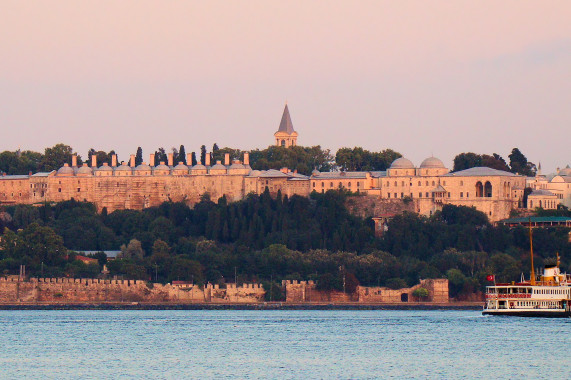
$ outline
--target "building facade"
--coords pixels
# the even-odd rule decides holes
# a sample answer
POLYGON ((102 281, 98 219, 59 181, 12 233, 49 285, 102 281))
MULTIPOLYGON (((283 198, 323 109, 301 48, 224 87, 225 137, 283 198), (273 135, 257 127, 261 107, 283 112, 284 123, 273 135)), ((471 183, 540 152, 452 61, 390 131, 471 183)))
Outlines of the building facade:
MULTIPOLYGON (((369 195, 380 203, 407 203, 407 209, 429 216, 447 204, 473 207, 485 213, 492 222, 508 218, 512 210, 523 207, 524 189, 529 186, 535 190, 529 197, 528 207, 554 208, 560 203, 571 205, 571 168, 566 168, 549 177, 538 175, 533 179, 485 167, 478 167, 452 173, 437 157, 428 157, 417 167, 407 158, 402 157, 394 161, 387 171, 339 172, 313 172, 309 177, 285 168, 278 170, 251 170, 249 156, 246 151, 240 160, 231 161, 228 153, 222 162, 211 163, 209 153, 204 164, 189 166, 173 161, 172 153, 168 155, 168 162, 155 163, 155 155, 150 155, 148 163, 137 165, 133 154, 128 163, 118 163, 115 155, 110 163, 99 164, 94 155, 89 165, 78 166, 75 157, 56 171, 23 175, 0 176, 0 204, 41 204, 47 202, 58 202, 72 199, 95 203, 99 211, 106 207, 108 212, 119 209, 140 209, 157 206, 166 201, 183 202, 191 206, 206 196, 215 201, 225 195, 229 202, 241 200, 249 194, 260 194, 267 190, 272 194, 309 196, 312 191, 321 192, 338 189, 369 195)), ((275 135, 276 145, 288 147, 297 145, 297 133, 293 128, 287 103, 279 127, 275 135)), ((192 162, 189 154, 186 162, 192 162)))

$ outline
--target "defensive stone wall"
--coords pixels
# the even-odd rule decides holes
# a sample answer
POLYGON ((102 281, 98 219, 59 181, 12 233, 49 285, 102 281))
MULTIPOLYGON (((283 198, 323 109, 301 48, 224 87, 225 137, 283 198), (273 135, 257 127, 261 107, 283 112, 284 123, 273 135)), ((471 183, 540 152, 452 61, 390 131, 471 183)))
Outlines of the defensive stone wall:
POLYGON ((145 281, 137 280, 74 279, 66 278, 32 278, 26 281, 21 281, 18 276, 2 276, 0 280, 0 303, 17 303, 21 302, 56 303, 138 302, 143 303, 253 303, 263 301, 266 292, 260 284, 244 284, 238 287, 234 284, 229 284, 223 289, 216 285, 208 284, 203 287, 193 284, 181 286, 177 285, 149 283, 145 281))
POLYGON ((449 302, 448 279, 427 279, 412 287, 394 290, 386 287, 368 287, 358 286, 356 293, 349 294, 338 291, 325 291, 316 289, 316 284, 312 281, 283 281, 282 284, 286 292, 286 302, 296 303, 315 302, 349 302, 372 303, 391 303, 422 302, 445 303, 449 302), (414 296, 414 291, 422 287, 428 291, 428 296, 424 298, 419 298, 414 296))

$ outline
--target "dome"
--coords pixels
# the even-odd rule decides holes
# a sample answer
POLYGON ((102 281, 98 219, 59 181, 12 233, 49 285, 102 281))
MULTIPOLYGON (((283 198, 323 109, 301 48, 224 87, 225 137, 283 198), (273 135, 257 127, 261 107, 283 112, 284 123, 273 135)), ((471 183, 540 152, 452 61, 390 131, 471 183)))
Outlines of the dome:
POLYGON ((164 171, 168 173, 169 171, 170 173, 170 168, 168 166, 163 163, 161 163, 154 168, 154 172, 164 171))
POLYGON ((251 171, 249 175, 252 177, 259 177, 261 173, 262 172, 258 170, 255 170, 251 171))
POLYGON ((400 158, 399 158, 394 161, 393 162, 390 167, 392 169, 414 169, 414 167, 413 163, 409 160, 403 157, 402 157, 400 158))
POLYGON ((180 171, 188 173, 188 167, 181 162, 176 165, 176 167, 174 167, 173 171, 180 171))
POLYGON ((192 166, 191 170, 205 170, 207 169, 206 166, 205 166, 201 164, 199 164, 192 166))
POLYGON ((151 167, 148 165, 144 163, 142 163, 133 170, 138 171, 151 171, 151 167))
POLYGON ((233 163, 229 168, 230 170, 235 169, 245 169, 245 166, 243 164, 237 163, 233 163))
POLYGON ((77 174, 90 175, 94 174, 93 173, 92 169, 85 164, 83 166, 78 169, 77 174))
POLYGON ((320 171, 319 171, 316 169, 315 168, 312 172, 312 176, 316 176, 316 177, 320 175, 320 171))
POLYGON ((67 163, 57 171, 57 175, 72 175, 74 174, 74 170, 75 169, 71 168, 67 163))
POLYGON ((127 172, 131 173, 132 170, 131 167, 128 166, 123 163, 115 169, 115 172, 127 172))
POLYGON ((104 164, 97 169, 95 170, 100 171, 111 171, 112 173, 113 169, 113 168, 108 165, 106 163, 104 164))
POLYGON ((421 163, 420 168, 445 168, 443 162, 439 159, 435 157, 431 157, 427 158, 421 163))

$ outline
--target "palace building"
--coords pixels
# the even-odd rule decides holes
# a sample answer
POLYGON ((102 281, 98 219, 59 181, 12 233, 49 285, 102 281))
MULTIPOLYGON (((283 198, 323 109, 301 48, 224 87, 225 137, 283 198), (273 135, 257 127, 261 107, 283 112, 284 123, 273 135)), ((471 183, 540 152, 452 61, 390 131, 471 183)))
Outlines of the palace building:
MULTIPOLYGON (((469 206, 486 213, 492 222, 507 218, 512 210, 522 208, 525 186, 535 189, 529 196, 528 207, 552 208, 553 204, 570 202, 571 169, 565 168, 549 179, 540 175, 532 180, 512 173, 484 167, 477 167, 452 173, 437 157, 428 157, 417 167, 404 156, 394 161, 387 171, 341 172, 313 172, 309 177, 285 168, 278 170, 251 170, 249 156, 247 151, 240 160, 231 161, 229 154, 225 154, 224 161, 210 162, 210 154, 206 154, 206 163, 189 166, 174 161, 172 153, 168 155, 168 162, 156 163, 154 155, 149 155, 149 162, 135 166, 135 155, 131 155, 129 163, 118 163, 115 155, 110 163, 98 163, 95 155, 89 164, 78 167, 76 157, 72 158, 71 166, 67 162, 57 171, 24 175, 0 175, 0 204, 39 204, 73 199, 95 203, 98 210, 139 209, 157 206, 166 201, 184 202, 192 207, 207 193, 213 201, 225 195, 228 201, 238 201, 251 193, 260 194, 267 189, 273 194, 309 196, 312 191, 323 192, 334 189, 344 189, 368 195, 377 204, 407 204, 409 208, 423 215, 431 215, 445 204, 469 206)), ((286 104, 278 130, 274 135, 278 146, 290 147, 297 145, 297 136, 286 104)), ((189 154, 186 162, 192 162, 189 154)))

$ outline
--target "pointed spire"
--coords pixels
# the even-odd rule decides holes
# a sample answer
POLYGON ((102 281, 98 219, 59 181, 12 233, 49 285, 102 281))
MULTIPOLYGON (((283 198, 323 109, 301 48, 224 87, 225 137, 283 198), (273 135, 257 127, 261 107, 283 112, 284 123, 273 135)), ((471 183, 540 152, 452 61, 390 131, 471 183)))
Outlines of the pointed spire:
POLYGON ((285 132, 291 135, 294 131, 295 133, 293 126, 290 115, 288 107, 287 102, 286 102, 284 110, 281 121, 279 127, 278 132, 285 132))

